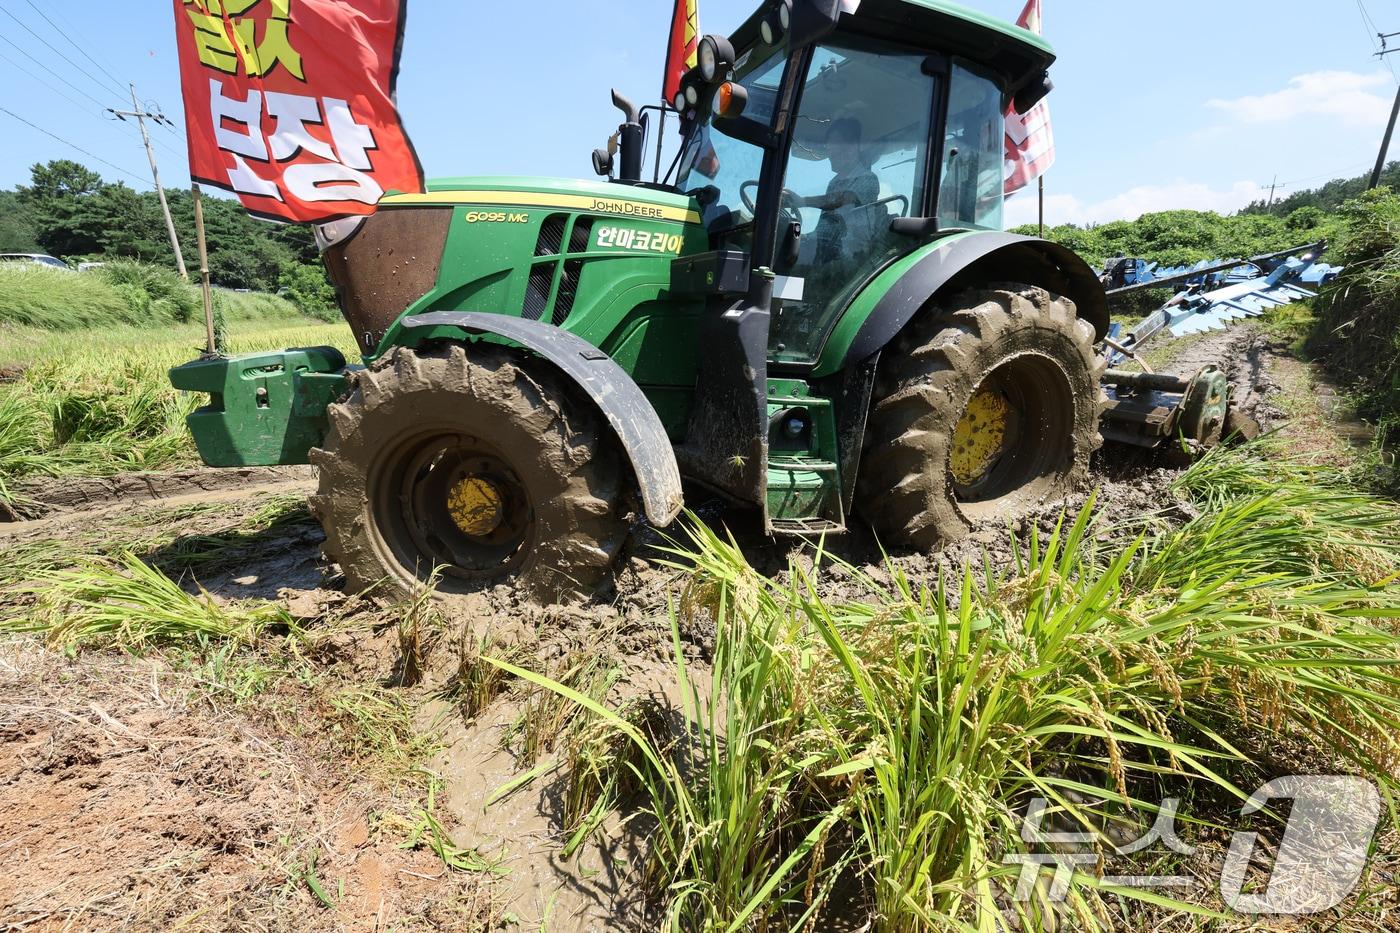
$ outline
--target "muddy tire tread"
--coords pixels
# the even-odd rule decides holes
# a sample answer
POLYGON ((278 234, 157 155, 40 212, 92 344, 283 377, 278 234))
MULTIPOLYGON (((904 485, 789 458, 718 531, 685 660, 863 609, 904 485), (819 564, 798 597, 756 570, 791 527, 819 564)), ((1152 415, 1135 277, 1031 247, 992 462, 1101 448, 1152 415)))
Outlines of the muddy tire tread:
POLYGON ((377 423, 441 404, 466 405, 520 425, 541 441, 531 454, 534 473, 557 474, 546 508, 536 502, 537 544, 511 583, 528 598, 547 603, 595 592, 605 580, 625 540, 629 525, 617 506, 627 471, 621 469, 615 440, 596 414, 552 368, 506 348, 477 344, 469 352, 460 345, 421 351, 397 347, 370 369, 359 374, 348 396, 329 408, 329 430, 321 448, 312 451, 311 460, 319 469, 318 489, 310 502, 326 533, 325 556, 340 565, 351 591, 365 591, 386 584, 406 596, 413 589, 392 575, 372 543, 366 472, 375 437, 385 430, 377 423))
POLYGON ((1090 454, 1102 445, 1097 423, 1107 401, 1099 382, 1107 363, 1095 352, 1093 326, 1078 317, 1073 301, 1040 288, 1011 283, 975 288, 924 309, 882 356, 870 412, 857 490, 857 508, 886 543, 929 549, 965 536, 972 523, 956 504, 947 465, 953 432, 966 401, 995 363, 995 348, 1015 332, 1031 329, 1039 343, 1052 348, 1059 364, 1092 379, 1091 398, 1077 399, 1073 433, 1074 457, 1054 490, 1062 493, 1086 481, 1090 454))

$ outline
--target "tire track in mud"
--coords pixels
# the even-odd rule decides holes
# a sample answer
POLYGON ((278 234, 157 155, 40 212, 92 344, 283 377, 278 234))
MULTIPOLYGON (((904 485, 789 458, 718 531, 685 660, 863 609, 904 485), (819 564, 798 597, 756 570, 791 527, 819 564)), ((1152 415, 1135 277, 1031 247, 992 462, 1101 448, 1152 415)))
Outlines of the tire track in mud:
POLYGON ((170 472, 143 472, 98 476, 60 477, 26 481, 12 486, 12 503, 0 502, 0 540, 22 536, 124 509, 148 506, 170 507, 212 501, 232 501, 256 494, 314 488, 315 469, 307 466, 274 467, 212 468, 170 472))

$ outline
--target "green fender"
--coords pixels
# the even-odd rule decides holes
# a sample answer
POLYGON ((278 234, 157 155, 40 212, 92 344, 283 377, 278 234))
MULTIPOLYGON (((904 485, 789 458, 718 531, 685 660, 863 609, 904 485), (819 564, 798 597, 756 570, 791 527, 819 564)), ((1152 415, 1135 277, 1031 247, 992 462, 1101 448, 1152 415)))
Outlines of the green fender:
POLYGON ((997 232, 965 231, 951 234, 919 248, 885 267, 856 296, 833 330, 812 374, 816 378, 832 375, 873 356, 886 346, 923 307, 939 292, 953 292, 984 282, 1007 281, 1042 287, 1074 300, 1080 317, 1090 322, 1101 340, 1110 326, 1107 297, 1097 275, 1081 258, 1067 248, 1041 239, 997 232))

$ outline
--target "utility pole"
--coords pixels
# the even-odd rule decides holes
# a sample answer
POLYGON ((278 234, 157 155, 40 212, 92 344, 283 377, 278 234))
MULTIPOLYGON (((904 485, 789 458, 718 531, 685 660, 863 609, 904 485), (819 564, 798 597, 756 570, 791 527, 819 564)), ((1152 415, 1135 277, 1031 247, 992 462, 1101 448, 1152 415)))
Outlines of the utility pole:
MULTIPOLYGON (((1395 100, 1386 130, 1383 139, 1375 168, 1373 172, 1368 190, 1378 188, 1398 118, 1400 118, 1400 86, 1398 86, 1395 100)), ((1390 48, 1387 44, 1388 39, 1400 36, 1400 32, 1389 34, 1378 34, 1381 41, 1381 51, 1377 53, 1376 57, 1380 58, 1400 51, 1400 47, 1390 48)))
POLYGON ((1275 175, 1271 184, 1269 197, 1266 205, 1266 209, 1272 206, 1277 186, 1277 175, 1275 175))
POLYGON ((1398 86, 1395 101, 1383 139, 1375 168, 1371 178, 1369 189, 1379 188, 1381 178, 1398 118, 1400 118, 1400 86, 1398 86))
POLYGON ((164 115, 146 112, 138 100, 136 88, 130 84, 133 107, 132 111, 117 110, 109 108, 109 112, 124 121, 126 117, 133 117, 138 123, 152 172, 155 188, 163 211, 164 217, 180 276, 187 282, 189 278, 173 221, 164 190, 160 180, 156 158, 145 123, 148 118, 158 123, 166 122, 164 115))

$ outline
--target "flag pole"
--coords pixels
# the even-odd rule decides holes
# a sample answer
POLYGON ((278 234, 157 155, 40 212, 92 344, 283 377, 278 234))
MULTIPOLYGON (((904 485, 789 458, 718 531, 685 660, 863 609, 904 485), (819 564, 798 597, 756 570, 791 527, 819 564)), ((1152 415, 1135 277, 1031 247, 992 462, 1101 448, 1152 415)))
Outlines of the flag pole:
POLYGON ((1045 178, 1043 174, 1038 179, 1039 183, 1038 187, 1039 205, 1038 217, 1039 217, 1039 235, 1042 239, 1045 234, 1045 178))
POLYGON ((197 239, 200 276, 206 332, 206 355, 211 358, 220 355, 216 342, 206 236, 203 213, 201 188, 197 182, 192 184, 192 191, 197 239))

